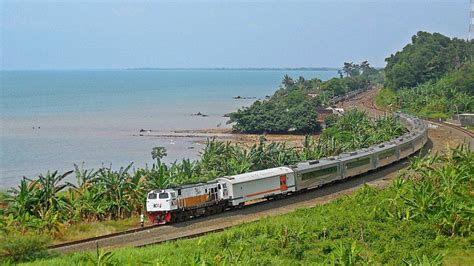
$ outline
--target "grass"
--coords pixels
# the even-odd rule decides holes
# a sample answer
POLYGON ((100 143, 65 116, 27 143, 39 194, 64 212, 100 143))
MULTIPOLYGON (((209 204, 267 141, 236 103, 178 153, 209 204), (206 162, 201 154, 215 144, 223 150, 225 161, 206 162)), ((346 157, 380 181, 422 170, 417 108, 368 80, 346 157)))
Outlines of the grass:
POLYGON ((392 90, 387 88, 384 88, 380 90, 380 91, 376 96, 374 100, 375 104, 378 108, 387 109, 388 109, 396 103, 396 97, 397 97, 396 93, 392 90))
MULTIPOLYGON (((439 108, 439 107, 428 104, 424 106, 417 106, 418 110, 413 110, 412 108, 408 108, 409 104, 404 103, 405 106, 397 106, 397 92, 391 89, 384 88, 375 96, 374 101, 376 107, 387 110, 393 110, 400 109, 408 113, 413 113, 423 118, 432 119, 446 119, 450 117, 444 110, 439 108)), ((413 95, 413 97, 421 97, 417 96, 413 95)), ((436 95, 432 97, 437 97, 436 95)))
MULTIPOLYGON (((342 263, 348 259, 360 263, 401 265, 405 262, 417 263, 425 256, 427 260, 431 261, 438 257, 443 258, 445 264, 474 265, 473 248, 474 237, 463 238, 458 236, 450 237, 437 234, 431 223, 389 218, 384 211, 390 208, 390 200, 397 196, 394 188, 380 191, 366 186, 353 196, 342 198, 328 204, 308 209, 301 209, 290 214, 264 219, 256 222, 234 227, 223 232, 211 234, 198 239, 182 240, 144 248, 128 248, 112 251, 110 262, 128 265, 143 265, 147 263, 171 265, 194 265, 206 263, 213 265, 237 264, 250 265, 278 265, 342 263)), ((68 265, 81 263, 87 257, 96 256, 94 251, 89 253, 77 253, 52 259, 35 261, 29 265, 68 265)))
POLYGON ((66 242, 83 239, 122 231, 138 227, 140 226, 140 218, 136 216, 119 220, 100 221, 87 223, 83 222, 66 227, 61 236, 54 240, 55 244, 59 243, 66 242))

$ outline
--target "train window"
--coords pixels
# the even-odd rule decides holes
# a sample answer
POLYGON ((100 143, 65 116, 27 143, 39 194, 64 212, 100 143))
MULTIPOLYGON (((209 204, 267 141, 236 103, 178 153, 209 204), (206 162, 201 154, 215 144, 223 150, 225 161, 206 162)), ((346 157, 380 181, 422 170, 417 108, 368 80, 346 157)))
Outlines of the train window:
POLYGON ((151 193, 148 195, 148 199, 156 199, 157 198, 157 194, 155 193, 151 193))
POLYGON ((363 159, 362 159, 355 161, 350 162, 346 164, 347 169, 355 168, 363 165, 369 164, 371 160, 370 158, 365 158, 363 159))
POLYGON ((221 185, 219 183, 218 185, 218 189, 221 189, 221 185))
POLYGON ((412 149, 412 144, 410 143, 406 143, 408 144, 405 144, 401 146, 400 145, 400 150, 404 151, 410 149, 412 149))
POLYGON ((379 159, 384 159, 392 156, 395 155, 396 151, 393 149, 391 150, 389 150, 379 154, 379 159))
POLYGON ((226 188, 226 184, 225 183, 221 186, 224 188, 226 188))
POLYGON ((181 196, 181 189, 178 189, 178 196, 181 196))
POLYGON ((337 166, 333 166, 335 167, 330 167, 310 172, 304 173, 302 175, 302 180, 306 180, 323 176, 331 174, 337 173, 337 166))
POLYGON ((172 193, 171 194, 171 198, 175 198, 176 196, 174 192, 172 193))
POLYGON ((169 197, 168 193, 159 193, 158 197, 160 198, 158 199, 167 199, 169 197))
POLYGON ((208 193, 207 187, 205 190, 205 193, 208 193))

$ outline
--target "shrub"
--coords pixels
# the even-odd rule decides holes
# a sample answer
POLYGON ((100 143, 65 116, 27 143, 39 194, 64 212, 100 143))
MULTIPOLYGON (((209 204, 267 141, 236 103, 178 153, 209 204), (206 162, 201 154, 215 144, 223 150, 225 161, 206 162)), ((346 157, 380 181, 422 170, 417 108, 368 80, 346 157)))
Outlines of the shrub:
POLYGON ((53 256, 46 250, 51 241, 49 237, 44 235, 9 235, 0 237, 0 262, 20 262, 31 261, 42 258, 47 258, 53 256))

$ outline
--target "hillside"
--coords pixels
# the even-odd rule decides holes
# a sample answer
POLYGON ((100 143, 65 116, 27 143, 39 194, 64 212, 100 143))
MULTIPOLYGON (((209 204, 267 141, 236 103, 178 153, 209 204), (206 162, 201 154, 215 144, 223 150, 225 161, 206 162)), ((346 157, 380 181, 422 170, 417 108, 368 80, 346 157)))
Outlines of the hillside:
POLYGON ((391 110, 398 109, 427 118, 448 118, 457 113, 474 112, 474 41, 469 42, 455 38, 449 38, 438 33, 418 32, 412 39, 412 43, 408 44, 401 50, 386 59, 387 65, 385 69, 385 87, 376 99, 377 105, 391 110))

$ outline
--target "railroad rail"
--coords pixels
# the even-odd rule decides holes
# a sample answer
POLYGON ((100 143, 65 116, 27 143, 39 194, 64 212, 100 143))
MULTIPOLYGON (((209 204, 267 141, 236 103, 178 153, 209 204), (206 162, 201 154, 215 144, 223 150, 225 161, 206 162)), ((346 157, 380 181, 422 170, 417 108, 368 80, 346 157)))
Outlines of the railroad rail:
POLYGON ((457 126, 449 123, 443 122, 442 121, 442 125, 455 129, 462 132, 472 138, 474 138, 474 132, 471 131, 462 127, 457 126))
POLYGON ((49 249, 57 249, 63 247, 81 244, 91 242, 96 242, 96 241, 109 238, 128 234, 131 234, 152 229, 158 226, 159 225, 149 225, 151 226, 147 226, 135 228, 119 232, 111 233, 89 238, 65 242, 52 245, 49 246, 49 249))

